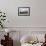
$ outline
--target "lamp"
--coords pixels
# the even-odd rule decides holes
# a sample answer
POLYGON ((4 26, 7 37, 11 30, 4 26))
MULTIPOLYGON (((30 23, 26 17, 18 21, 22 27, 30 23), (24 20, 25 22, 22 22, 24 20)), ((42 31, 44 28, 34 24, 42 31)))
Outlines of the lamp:
POLYGON ((9 29, 5 29, 5 32, 8 33, 9 33, 9 29))
POLYGON ((9 36, 9 31, 10 33, 9 29, 5 29, 5 33, 6 31, 8 38, 9 36))

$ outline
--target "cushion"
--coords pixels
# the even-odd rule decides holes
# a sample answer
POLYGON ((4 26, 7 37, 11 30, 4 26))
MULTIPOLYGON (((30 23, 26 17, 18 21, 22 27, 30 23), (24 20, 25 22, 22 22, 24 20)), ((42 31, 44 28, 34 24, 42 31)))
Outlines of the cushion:
POLYGON ((32 36, 24 35, 20 40, 21 43, 26 43, 30 42, 31 43, 35 41, 37 41, 37 37, 36 39, 35 36, 32 36))

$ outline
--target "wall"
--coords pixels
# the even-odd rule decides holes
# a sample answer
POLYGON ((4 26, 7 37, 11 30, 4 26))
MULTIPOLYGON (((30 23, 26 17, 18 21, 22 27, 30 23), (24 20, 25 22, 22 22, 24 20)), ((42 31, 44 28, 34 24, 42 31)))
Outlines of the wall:
MULTIPOLYGON (((21 35, 20 33, 20 36, 24 34, 26 33, 27 35, 28 31, 30 34, 31 31, 46 31, 46 0, 0 0, 0 9, 5 12, 6 12, 7 18, 8 21, 5 23, 5 26, 8 27, 9 30, 9 28, 13 30, 11 31, 15 30, 16 31, 20 31, 21 35), (24 7, 22 6, 26 7, 30 7, 30 16, 18 16, 18 7, 24 7), (24 33, 23 32, 24 30, 24 33), (26 32, 25 33, 25 31, 26 31, 26 32)), ((17 34, 16 35, 17 37, 17 34)), ((18 39, 17 38, 17 40, 18 40, 18 39)), ((46 33, 46 32, 45 32, 45 33, 46 33)))
POLYGON ((6 25, 6 27, 46 27, 46 7, 45 3, 46 5, 46 0, 0 0, 0 8, 1 10, 6 12, 7 17, 8 21, 6 25), (30 16, 18 16, 18 7, 23 7, 23 6, 27 7, 25 6, 30 7, 30 16))

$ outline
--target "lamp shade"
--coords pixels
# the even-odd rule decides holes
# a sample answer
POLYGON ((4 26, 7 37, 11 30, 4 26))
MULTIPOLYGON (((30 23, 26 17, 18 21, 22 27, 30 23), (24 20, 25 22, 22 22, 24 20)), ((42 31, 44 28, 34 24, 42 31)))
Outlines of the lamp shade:
POLYGON ((5 29, 5 32, 8 33, 11 31, 9 29, 5 29))

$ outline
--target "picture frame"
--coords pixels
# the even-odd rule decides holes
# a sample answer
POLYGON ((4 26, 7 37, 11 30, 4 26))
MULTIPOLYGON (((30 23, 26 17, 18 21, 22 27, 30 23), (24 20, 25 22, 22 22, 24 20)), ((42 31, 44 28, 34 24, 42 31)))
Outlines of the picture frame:
POLYGON ((30 16, 30 7, 19 7, 18 10, 18 16, 30 16))

